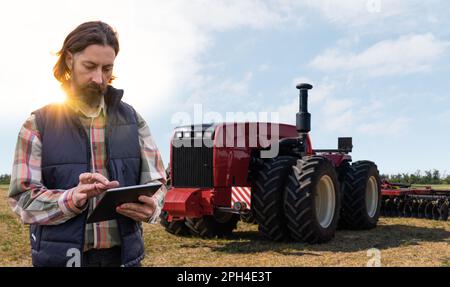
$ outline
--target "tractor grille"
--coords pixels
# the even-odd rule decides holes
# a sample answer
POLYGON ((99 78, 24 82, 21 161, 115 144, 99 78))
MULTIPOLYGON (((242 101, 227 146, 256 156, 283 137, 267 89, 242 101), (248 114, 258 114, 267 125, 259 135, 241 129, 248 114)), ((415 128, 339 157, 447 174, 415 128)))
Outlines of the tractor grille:
POLYGON ((173 186, 178 187, 196 187, 209 188, 213 187, 213 148, 202 145, 203 146, 190 146, 172 147, 172 158, 173 186))

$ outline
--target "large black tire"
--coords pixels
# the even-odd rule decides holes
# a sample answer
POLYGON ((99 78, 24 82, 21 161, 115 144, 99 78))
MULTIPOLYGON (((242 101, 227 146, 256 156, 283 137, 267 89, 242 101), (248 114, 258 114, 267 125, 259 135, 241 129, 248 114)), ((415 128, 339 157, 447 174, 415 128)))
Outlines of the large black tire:
POLYGON ((290 235, 294 240, 302 242, 315 243, 324 243, 329 241, 334 237, 338 223, 341 198, 339 181, 336 170, 328 160, 319 156, 311 156, 298 160, 296 165, 291 170, 285 190, 284 210, 290 235))
POLYGON ((293 165, 295 165, 296 157, 281 156, 280 157, 266 160, 262 169, 258 171, 257 175, 253 183, 251 196, 252 208, 252 212, 259 225, 259 231, 265 238, 274 241, 285 241, 289 239, 289 233, 286 226, 286 219, 284 215, 283 205, 284 197, 283 197, 286 179, 293 165))
POLYGON ((166 231, 172 234, 179 236, 186 236, 191 234, 188 227, 186 226, 185 221, 186 220, 181 220, 169 222, 168 219, 168 215, 169 215, 166 211, 162 211, 160 217, 160 224, 164 227, 166 231))
MULTIPOLYGON (((373 162, 367 161, 360 161, 352 164, 351 168, 345 177, 342 188, 343 198, 341 213, 340 226, 348 229, 357 230, 368 230, 376 227, 379 218, 382 198, 381 191, 381 181, 377 167, 373 162)), ((388 210, 386 210, 386 216, 391 216, 388 210)))
POLYGON ((211 238, 229 236, 236 227, 239 220, 239 215, 228 213, 216 212, 216 214, 208 216, 204 216, 200 218, 186 218, 186 225, 189 229, 193 235, 199 236, 203 238, 211 238))

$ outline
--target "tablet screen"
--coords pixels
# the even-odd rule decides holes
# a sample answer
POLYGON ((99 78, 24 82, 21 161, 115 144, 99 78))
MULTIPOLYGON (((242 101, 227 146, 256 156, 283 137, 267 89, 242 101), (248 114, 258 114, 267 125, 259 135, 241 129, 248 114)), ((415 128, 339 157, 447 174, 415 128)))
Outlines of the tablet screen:
POLYGON ((140 195, 151 196, 158 190, 159 190, 162 184, 160 183, 150 183, 150 184, 125 187, 110 189, 106 191, 104 196, 90 215, 87 220, 87 223, 91 223, 111 220, 116 219, 119 215, 116 211, 116 207, 122 204, 127 203, 140 203, 138 199, 140 195))

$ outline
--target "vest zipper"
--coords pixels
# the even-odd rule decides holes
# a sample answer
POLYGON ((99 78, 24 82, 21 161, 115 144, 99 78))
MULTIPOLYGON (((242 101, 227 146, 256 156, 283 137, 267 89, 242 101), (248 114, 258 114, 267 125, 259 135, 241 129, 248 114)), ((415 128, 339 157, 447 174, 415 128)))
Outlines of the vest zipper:
POLYGON ((96 172, 95 165, 94 153, 93 149, 92 140, 92 134, 93 130, 92 129, 93 127, 94 117, 92 117, 89 131, 90 134, 89 135, 90 148, 91 162, 91 173, 95 173, 96 172))
MULTIPOLYGON (((89 137, 86 132, 81 123, 80 119, 76 116, 74 116, 74 121, 78 128, 80 132, 80 134, 84 135, 86 142, 86 148, 88 149, 86 152, 87 160, 87 164, 86 171, 90 171, 91 170, 89 165, 91 165, 91 154, 89 140, 90 142, 89 137)), ((83 257, 85 241, 86 231, 87 220, 89 211, 89 207, 85 212, 86 214, 84 218, 84 226, 83 230, 81 247, 80 248, 81 255, 80 262, 82 267, 83 265, 84 259, 83 257)))
MULTIPOLYGON (((91 122, 89 130, 89 138, 91 162, 91 173, 96 173, 95 162, 94 151, 93 146, 93 142, 92 138, 93 130, 94 117, 91 117, 91 122)), ((93 248, 95 249, 98 245, 97 223, 93 223, 93 228, 94 244, 93 248)), ((96 198, 92 198, 92 204, 93 208, 95 208, 97 203, 97 199, 96 198)))

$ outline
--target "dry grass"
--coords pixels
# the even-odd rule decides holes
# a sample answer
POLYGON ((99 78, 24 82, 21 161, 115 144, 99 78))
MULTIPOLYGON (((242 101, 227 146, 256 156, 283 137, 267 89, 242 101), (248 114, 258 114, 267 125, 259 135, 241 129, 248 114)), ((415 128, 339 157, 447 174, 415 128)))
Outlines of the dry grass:
MULTIPOLYGON (((386 266, 450 266, 450 223, 417 219, 389 218, 381 218, 379 227, 374 230, 359 232, 340 230, 336 233, 336 238, 329 243, 321 245, 311 245, 296 243, 274 243, 263 240, 258 233, 255 225, 239 223, 237 231, 230 238, 206 240, 193 237, 177 237, 168 233, 159 225, 146 225, 144 229, 147 255, 143 262, 143 266, 362 266, 366 266, 368 260, 367 249, 376 248, 381 251, 381 265, 386 266)), ((0 266, 30 266, 30 251, 28 237, 28 228, 22 225, 12 213, 6 203, 6 190, 0 186, 0 266)))
POLYGON ((31 266, 29 239, 28 234, 28 227, 23 225, 12 212, 7 203, 7 196, 8 186, 0 185, 0 266, 31 266))

